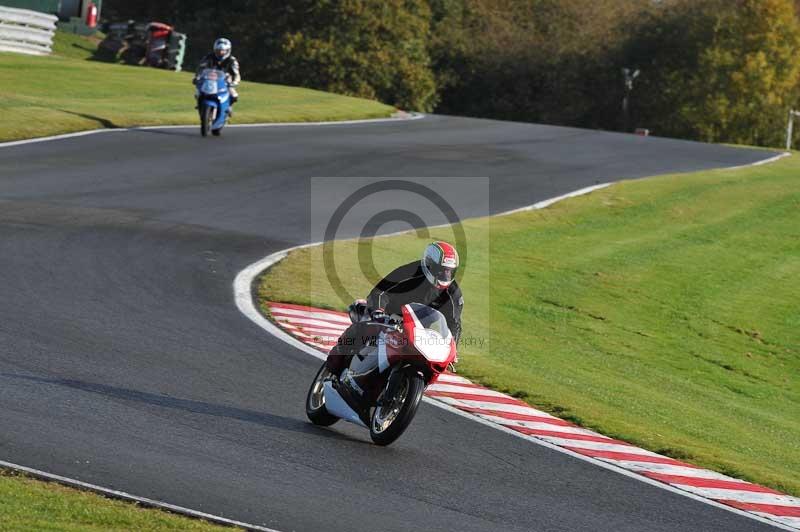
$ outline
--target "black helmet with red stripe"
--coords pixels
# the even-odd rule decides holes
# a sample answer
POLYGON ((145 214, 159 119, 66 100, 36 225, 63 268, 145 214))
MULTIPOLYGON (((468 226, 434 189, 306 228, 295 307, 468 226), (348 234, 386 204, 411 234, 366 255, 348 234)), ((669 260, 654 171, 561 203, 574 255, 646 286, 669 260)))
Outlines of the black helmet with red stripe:
POLYGON ((455 247, 444 241, 438 241, 430 244, 426 247, 421 260, 421 264, 422 270, 429 282, 439 290, 445 290, 450 286, 455 278, 456 271, 459 265, 459 258, 455 247))

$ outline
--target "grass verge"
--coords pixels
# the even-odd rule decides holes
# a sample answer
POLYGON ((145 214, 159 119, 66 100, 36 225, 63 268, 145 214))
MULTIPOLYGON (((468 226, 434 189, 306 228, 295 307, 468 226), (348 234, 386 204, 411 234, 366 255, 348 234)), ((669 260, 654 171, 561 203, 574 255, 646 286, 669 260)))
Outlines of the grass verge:
MULTIPOLYGON (((54 45, 54 55, 47 57, 34 57, 0 52, 0 142, 101 128, 197 123, 190 72, 177 73, 148 68, 106 63, 90 60, 98 41, 58 32, 54 45)), ((395 109, 377 102, 300 88, 243 82, 240 87, 241 99, 236 108, 235 123, 326 121, 353 119, 388 117, 395 109)))
MULTIPOLYGON (((460 372, 478 382, 516 395, 531 404, 611 436, 718 471, 800 495, 800 189, 800 158, 795 156, 767 166, 666 176, 624 183, 538 211, 467 221, 464 225, 469 242, 488 242, 488 257, 470 251, 473 266, 463 273, 465 335, 488 339, 483 348, 473 345, 462 346, 460 372)), ((324 280, 320 247, 295 251, 260 279, 258 298, 337 308, 343 304, 324 280)), ((416 258, 424 243, 412 233, 369 241, 344 241, 334 246, 338 275, 353 294, 366 294, 372 281, 361 273, 358 256, 373 256, 379 273, 416 258)), ((432 237, 451 239, 450 228, 432 230, 432 237)))
POLYGON ((172 530, 206 532, 220 532, 234 530, 233 528, 217 526, 200 520, 191 519, 158 510, 148 509, 130 503, 108 499, 97 495, 54 484, 32 479, 0 468, 0 528, 5 531, 18 531, 41 530, 64 532, 123 530, 164 531, 172 530))

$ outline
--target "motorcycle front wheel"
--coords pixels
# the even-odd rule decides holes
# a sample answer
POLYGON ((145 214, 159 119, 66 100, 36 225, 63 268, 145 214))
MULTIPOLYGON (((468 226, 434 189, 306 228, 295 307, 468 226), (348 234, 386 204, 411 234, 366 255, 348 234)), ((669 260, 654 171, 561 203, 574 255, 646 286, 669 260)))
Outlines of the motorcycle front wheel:
POLYGON ((402 372, 393 397, 384 398, 381 405, 375 406, 370 425, 370 436, 375 444, 385 446, 394 442, 408 427, 415 415, 421 400, 425 387, 425 382, 422 376, 412 368, 405 368, 402 372))
POLYGON ((213 122, 213 108, 208 105, 203 105, 201 112, 201 136, 206 137, 211 129, 213 122))
POLYGON ((330 426, 337 422, 339 418, 329 413, 326 408, 323 391, 324 382, 331 377, 331 373, 324 362, 312 383, 307 395, 306 404, 306 413, 309 420, 316 425, 323 426, 330 426))

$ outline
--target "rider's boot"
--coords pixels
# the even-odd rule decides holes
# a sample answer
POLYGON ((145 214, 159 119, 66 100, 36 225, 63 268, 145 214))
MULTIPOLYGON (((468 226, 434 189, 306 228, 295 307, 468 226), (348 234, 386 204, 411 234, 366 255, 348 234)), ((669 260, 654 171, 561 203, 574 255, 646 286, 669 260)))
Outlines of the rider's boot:
POLYGON ((230 101, 229 112, 228 110, 229 117, 232 117, 234 113, 234 109, 233 111, 234 106, 238 101, 239 97, 237 92, 232 90, 230 97, 230 101))

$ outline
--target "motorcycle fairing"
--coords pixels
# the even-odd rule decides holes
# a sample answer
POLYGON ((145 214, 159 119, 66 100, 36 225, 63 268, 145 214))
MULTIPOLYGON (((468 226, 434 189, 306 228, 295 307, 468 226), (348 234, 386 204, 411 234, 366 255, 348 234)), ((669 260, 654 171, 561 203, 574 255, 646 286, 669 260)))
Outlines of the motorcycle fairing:
POLYGON ((448 359, 450 352, 450 346, 452 339, 452 335, 448 329, 439 327, 439 330, 427 327, 422 324, 417 314, 411 305, 407 305, 403 307, 404 321, 407 314, 413 327, 410 335, 413 339, 414 345, 425 358, 431 362, 442 363, 448 359), (441 334, 442 329, 447 335, 441 334))
POLYGON ((390 367, 390 363, 388 358, 386 337, 386 333, 381 333, 379 337, 378 344, 377 355, 378 353, 378 362, 379 372, 382 373, 390 367))
POLYGON ((329 413, 344 420, 361 426, 367 428, 359 416, 347 403, 341 396, 336 389, 333 388, 331 381, 326 381, 323 386, 323 393, 325 401, 325 407, 329 413))
POLYGON ((198 85, 198 96, 202 101, 204 105, 218 109, 219 111, 215 113, 215 119, 212 128, 216 130, 224 127, 227 117, 227 111, 229 106, 230 94, 225 73, 216 69, 205 69, 199 76, 200 82, 198 85))
POLYGON ((427 306, 415 303, 403 305, 403 325, 406 335, 420 354, 429 362, 436 366, 439 371, 444 371, 449 363, 456 358, 456 346, 445 319, 441 313, 427 306))

